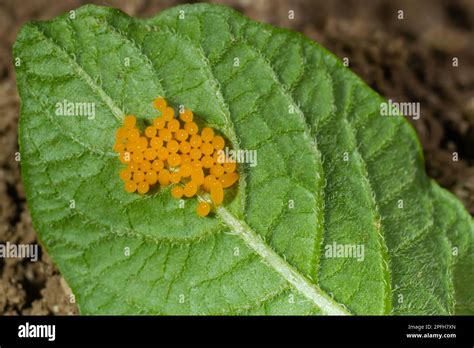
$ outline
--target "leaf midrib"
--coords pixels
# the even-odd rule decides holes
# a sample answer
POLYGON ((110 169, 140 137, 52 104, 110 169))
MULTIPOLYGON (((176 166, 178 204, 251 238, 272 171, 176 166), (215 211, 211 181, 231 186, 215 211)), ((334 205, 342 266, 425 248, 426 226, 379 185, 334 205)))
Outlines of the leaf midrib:
MULTIPOLYGON (((225 208, 219 207, 217 212, 222 221, 229 227, 238 233, 235 233, 243 239, 247 246, 255 252, 275 271, 281 276, 297 290, 312 302, 326 314, 335 315, 346 315, 350 314, 343 305, 338 303, 324 291, 316 285, 311 282, 288 263, 267 244, 262 240, 260 236, 247 225, 239 220, 225 208)), ((89 87, 107 106, 115 117, 120 120, 125 114, 115 103, 111 97, 107 94, 101 86, 97 85, 89 74, 65 51, 63 47, 56 43, 35 25, 31 24, 30 27, 52 45, 62 52, 73 68, 79 77, 83 79, 89 87)))
POLYGON ((297 290, 310 300, 326 314, 337 315, 347 315, 351 314, 325 292, 297 271, 290 265, 267 244, 262 240, 261 236, 254 231, 244 222, 237 219, 225 208, 221 206, 217 208, 217 214, 236 234, 240 236, 249 247, 253 250, 287 281, 297 290))

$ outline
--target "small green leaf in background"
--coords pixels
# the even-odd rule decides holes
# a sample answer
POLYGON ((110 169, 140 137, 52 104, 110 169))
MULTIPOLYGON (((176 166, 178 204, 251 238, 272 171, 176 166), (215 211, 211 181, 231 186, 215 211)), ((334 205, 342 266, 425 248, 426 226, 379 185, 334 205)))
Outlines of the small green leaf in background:
POLYGON ((13 55, 22 59, 16 75, 21 99, 20 138, 22 174, 31 215, 39 237, 74 292, 81 314, 474 314, 474 223, 459 201, 425 176, 421 149, 413 128, 401 117, 381 117, 380 105, 385 101, 326 50, 301 35, 252 21, 225 7, 203 4, 175 7, 146 20, 131 18, 117 10, 88 5, 50 21, 25 24, 18 36, 13 55), (155 117, 151 101, 161 94, 175 107, 185 105, 194 111, 199 126, 209 125, 223 133, 235 149, 257 150, 258 165, 240 164, 241 181, 231 198, 211 216, 202 219, 194 213, 197 199, 189 199, 181 206, 166 189, 143 197, 125 192, 117 174, 121 166, 112 150, 114 135, 125 114, 135 114, 142 122, 155 117), (94 114, 67 116, 57 112, 58 105, 68 102, 94 106, 94 114), (338 246, 353 246, 359 257, 333 257, 338 246))

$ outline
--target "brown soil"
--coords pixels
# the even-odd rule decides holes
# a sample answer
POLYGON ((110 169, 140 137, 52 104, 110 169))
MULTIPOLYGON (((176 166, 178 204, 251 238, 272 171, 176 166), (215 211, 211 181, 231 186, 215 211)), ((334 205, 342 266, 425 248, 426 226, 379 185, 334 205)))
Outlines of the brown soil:
MULTIPOLYGON (((472 45, 474 38, 474 4, 471 0, 449 1, 434 0, 430 1, 371 1, 237 0, 219 0, 215 2, 227 4, 255 19, 295 29, 321 43, 340 57, 349 57, 351 68, 381 94, 396 101, 410 101, 421 102, 421 118, 413 123, 422 141, 428 173, 442 185, 458 196, 470 212, 474 214, 474 52, 472 45), (289 20, 288 10, 295 10, 295 19, 289 20), (459 154, 459 162, 452 161, 453 151, 459 154), (451 60, 458 57, 459 67, 453 67, 451 60), (404 19, 397 19, 399 9, 403 11, 404 19)), ((14 160, 17 149, 17 127, 19 103, 12 66, 11 47, 21 23, 33 19, 48 19, 68 10, 79 6, 87 1, 24 1, 4 0, 0 6, 0 122, 0 243, 36 243, 36 234, 32 227, 19 172, 19 164, 14 160)), ((43 250, 39 262, 11 259, 0 259, 0 314, 12 315, 31 314, 39 315, 76 314, 78 310, 70 300, 70 290, 43 250)), ((182 1, 103 1, 96 4, 118 7, 130 15, 146 17, 182 1)))

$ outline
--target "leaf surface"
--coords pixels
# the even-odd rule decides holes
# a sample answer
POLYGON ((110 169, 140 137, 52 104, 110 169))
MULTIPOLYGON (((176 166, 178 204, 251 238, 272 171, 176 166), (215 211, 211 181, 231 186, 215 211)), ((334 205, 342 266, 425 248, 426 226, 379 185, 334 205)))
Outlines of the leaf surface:
POLYGON ((64 15, 47 22, 27 23, 18 35, 14 53, 23 63, 16 69, 21 101, 20 137, 22 172, 33 221, 41 239, 75 293, 82 314, 439 314, 473 313, 473 222, 460 203, 426 177, 419 143, 411 126, 401 117, 380 117, 379 108, 384 100, 347 69, 328 51, 298 34, 256 23, 225 7, 208 4, 175 7, 147 20, 133 19, 116 10, 93 6, 77 8, 74 19, 64 15), (156 116, 150 103, 158 94, 166 97, 173 106, 184 105, 194 110, 199 124, 212 126, 226 136, 234 149, 257 150, 258 165, 241 164, 239 188, 226 195, 226 202, 212 217, 200 218, 194 212, 197 201, 191 198, 182 209, 166 189, 144 197, 125 193, 117 174, 122 165, 111 151, 115 132, 125 114, 136 114, 142 123, 156 116), (95 118, 56 116, 56 104, 64 101, 96 103, 95 118), (329 257, 325 251, 333 245, 364 245, 363 260, 353 257, 329 257), (460 252, 454 257, 453 246, 460 252))

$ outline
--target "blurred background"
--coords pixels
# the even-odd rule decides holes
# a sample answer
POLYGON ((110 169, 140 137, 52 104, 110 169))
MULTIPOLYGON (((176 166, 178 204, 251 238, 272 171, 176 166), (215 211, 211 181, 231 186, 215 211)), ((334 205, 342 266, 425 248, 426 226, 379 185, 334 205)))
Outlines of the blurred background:
MULTIPOLYGON (((331 0, 217 0, 212 2, 226 4, 254 19, 299 31, 325 46, 340 58, 349 57, 351 69, 361 76, 367 83, 384 96, 398 102, 421 102, 421 119, 412 122, 422 142, 428 174, 460 198, 470 213, 474 213, 474 1, 470 0, 390 0, 331 0), (452 162, 453 151, 458 153, 460 161, 452 162), (290 10, 294 10, 294 19, 287 18, 290 10), (458 67, 453 67, 453 58, 458 58, 458 67), (402 10, 404 19, 398 19, 402 10)), ((19 163, 15 161, 15 154, 18 150, 17 127, 19 104, 12 63, 11 48, 20 27, 24 22, 35 19, 48 19, 88 2, 118 8, 132 16, 149 17, 166 8, 182 3, 195 1, 165 0, 92 1, 64 0, 49 1, 41 0, 1 0, 0 8, 0 243, 36 243, 36 235, 32 227, 20 176, 19 163)), ((0 259, 0 315, 16 315, 27 314, 40 315, 77 314, 75 304, 68 301, 69 288, 43 250, 39 262, 17 259, 0 259)))

